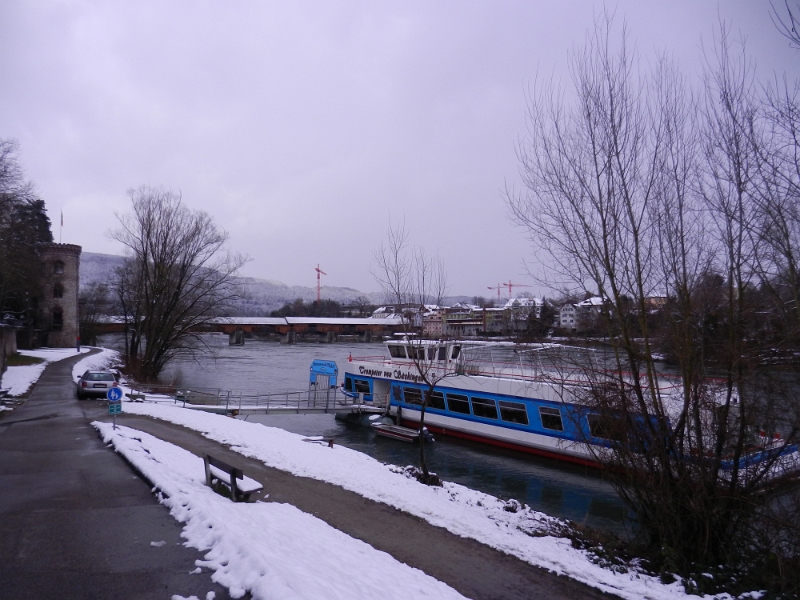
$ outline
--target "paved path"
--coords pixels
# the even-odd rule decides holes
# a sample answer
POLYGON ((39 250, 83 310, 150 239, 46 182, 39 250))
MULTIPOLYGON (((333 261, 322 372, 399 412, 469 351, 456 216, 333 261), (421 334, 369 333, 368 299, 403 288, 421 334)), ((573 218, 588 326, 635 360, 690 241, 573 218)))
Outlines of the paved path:
POLYGON ((82 599, 169 599, 174 594, 204 599, 208 591, 215 591, 217 600, 230 597, 225 588, 211 582, 209 573, 190 575, 202 553, 182 546, 181 527, 155 499, 148 484, 135 474, 119 456, 105 446, 87 420, 81 404, 76 400, 70 371, 78 356, 48 365, 26 404, 0 418, 0 599, 82 599), (151 542, 167 542, 162 546, 151 546, 151 542))
MULTIPOLYGON (((0 598, 169 598, 172 593, 202 597, 212 588, 220 599, 229 597, 203 575, 187 575, 199 554, 178 544, 180 527, 118 455, 105 448, 89 424, 93 420, 110 420, 101 401, 75 401, 69 374, 71 362, 51 364, 28 403, 0 423, 0 452, 12 458, 0 465, 0 576, 0 598), (167 540, 163 548, 151 548, 150 541, 167 540)), ((330 484, 285 473, 243 456, 190 430, 150 418, 123 414, 117 422, 152 434, 195 453, 210 452, 239 467, 264 485, 270 501, 286 502, 444 582, 471 599, 582 599, 611 598, 595 589, 535 567, 472 540, 462 538, 411 515, 330 484)))

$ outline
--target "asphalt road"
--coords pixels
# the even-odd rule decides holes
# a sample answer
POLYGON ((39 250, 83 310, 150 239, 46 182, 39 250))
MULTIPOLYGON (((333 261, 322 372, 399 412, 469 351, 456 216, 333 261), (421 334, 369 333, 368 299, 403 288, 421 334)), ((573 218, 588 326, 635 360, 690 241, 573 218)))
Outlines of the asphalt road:
MULTIPOLYGON (((89 423, 93 420, 111 420, 102 401, 76 401, 71 380, 71 361, 50 364, 26 405, 0 421, 0 598, 169 598, 173 594, 205 598, 206 591, 215 590, 217 599, 228 598, 227 591, 212 583, 207 574, 189 575, 201 554, 180 545, 180 526, 156 500, 150 489, 117 454, 104 446, 89 423), (152 547, 150 541, 167 541, 163 547, 152 547)), ((595 599, 612 597, 587 586, 536 567, 474 541, 460 537, 392 507, 365 498, 334 485, 289 474, 244 457, 188 429, 156 420, 123 413, 116 422, 147 432, 200 455, 205 451, 243 469, 247 475, 263 483, 269 501, 288 503, 442 581, 474 600, 595 599)))
MULTIPOLYGON (((208 591, 215 591, 216 600, 230 598, 227 589, 211 582, 210 573, 190 574, 202 553, 182 545, 181 527, 156 500, 148 483, 131 470, 121 457, 104 445, 85 416, 83 403, 76 400, 70 371, 77 358, 49 364, 27 402, 11 413, 0 413, 0 599, 77 599, 151 599, 168 600, 174 594, 205 599, 208 591)), ((88 401, 94 414, 100 403, 88 401)))

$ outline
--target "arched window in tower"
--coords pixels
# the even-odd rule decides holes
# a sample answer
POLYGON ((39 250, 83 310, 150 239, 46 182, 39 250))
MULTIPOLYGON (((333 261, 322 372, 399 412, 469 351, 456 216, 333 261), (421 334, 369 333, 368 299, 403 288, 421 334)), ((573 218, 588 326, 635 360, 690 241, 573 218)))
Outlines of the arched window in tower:
POLYGON ((53 291, 53 297, 56 298, 63 298, 64 292, 64 287, 60 283, 56 283, 54 286, 53 291))
POLYGON ((53 263, 53 272, 56 274, 63 274, 64 272, 64 264, 62 261, 58 260, 53 263))
POLYGON ((60 331, 63 327, 63 312, 61 308, 54 308, 52 314, 52 324, 51 329, 54 331, 60 331))

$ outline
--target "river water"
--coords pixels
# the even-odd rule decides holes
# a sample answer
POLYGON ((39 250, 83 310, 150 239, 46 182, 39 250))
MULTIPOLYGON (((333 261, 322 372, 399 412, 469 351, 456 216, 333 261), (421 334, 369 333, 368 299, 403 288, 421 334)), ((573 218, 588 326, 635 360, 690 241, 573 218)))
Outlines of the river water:
MULTIPOLYGON (((515 499, 550 515, 567 519, 595 528, 625 534, 624 507, 614 490, 595 470, 521 453, 499 449, 437 435, 437 441, 425 448, 429 468, 443 478, 504 499, 515 499)), ((276 342, 248 339, 244 346, 230 346, 226 335, 210 334, 202 337, 210 351, 196 357, 176 360, 161 376, 162 382, 190 388, 215 388, 248 394, 308 389, 309 367, 314 359, 334 360, 342 368, 348 357, 381 356, 386 354, 384 344, 351 343, 283 345, 276 342)), ((251 415, 247 419, 304 435, 319 435, 335 438, 337 443, 367 454, 382 462, 401 466, 418 464, 418 447, 406 443, 376 436, 369 427, 336 421, 332 415, 251 415)), ((100 342, 108 347, 117 347, 120 340, 105 336, 100 342)))

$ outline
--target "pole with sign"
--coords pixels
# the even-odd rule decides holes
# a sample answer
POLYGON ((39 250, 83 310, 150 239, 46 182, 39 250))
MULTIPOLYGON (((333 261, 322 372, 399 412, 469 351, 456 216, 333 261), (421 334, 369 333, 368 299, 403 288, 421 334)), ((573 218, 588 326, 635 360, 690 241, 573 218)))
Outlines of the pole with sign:
POLYGON ((116 430, 116 415, 122 413, 121 399, 123 394, 121 388, 115 387, 108 390, 107 394, 107 398, 109 401, 108 410, 108 414, 112 415, 113 421, 112 428, 116 430))

